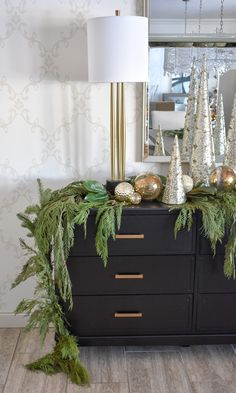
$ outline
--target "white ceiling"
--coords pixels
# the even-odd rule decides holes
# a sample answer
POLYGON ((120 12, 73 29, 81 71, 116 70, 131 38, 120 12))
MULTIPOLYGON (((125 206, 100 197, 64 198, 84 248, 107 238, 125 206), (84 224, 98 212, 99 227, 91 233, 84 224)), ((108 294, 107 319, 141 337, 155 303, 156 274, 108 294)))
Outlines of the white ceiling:
MULTIPOLYGON (((181 0, 149 0, 150 18, 184 18, 185 1, 181 0)), ((221 0, 202 0, 202 18, 219 18, 220 14, 220 10, 221 0)), ((199 14, 200 0, 189 0, 187 3, 187 18, 198 18, 199 14)), ((224 18, 236 18, 236 0, 224 0, 224 18)), ((235 30, 236 32, 236 25, 235 30)))

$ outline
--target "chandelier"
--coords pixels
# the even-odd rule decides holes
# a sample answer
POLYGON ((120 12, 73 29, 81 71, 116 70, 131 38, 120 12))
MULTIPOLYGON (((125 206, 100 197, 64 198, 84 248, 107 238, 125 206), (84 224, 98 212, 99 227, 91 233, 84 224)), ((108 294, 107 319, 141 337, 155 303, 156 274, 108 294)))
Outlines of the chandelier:
POLYGON ((195 57, 196 67, 200 66, 203 54, 207 57, 208 68, 213 70, 221 74, 233 68, 236 68, 236 36, 231 34, 224 34, 224 23, 223 19, 224 15, 224 0, 220 0, 220 15, 219 22, 220 28, 216 29, 216 33, 206 35, 201 33, 201 28, 203 4, 203 0, 200 0, 199 5, 198 34, 187 34, 188 0, 182 0, 184 3, 184 34, 178 36, 174 35, 166 37, 161 39, 168 40, 168 48, 165 48, 164 68, 165 74, 170 74, 189 73, 191 67, 192 59, 195 57))

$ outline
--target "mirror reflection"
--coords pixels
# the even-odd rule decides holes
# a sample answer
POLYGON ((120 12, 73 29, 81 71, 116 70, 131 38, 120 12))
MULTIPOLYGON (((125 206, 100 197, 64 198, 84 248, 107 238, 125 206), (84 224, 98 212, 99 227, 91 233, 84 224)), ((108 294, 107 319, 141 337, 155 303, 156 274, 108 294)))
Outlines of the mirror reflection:
MULTIPOLYGON (((184 153, 183 138, 186 125, 186 113, 189 99, 196 99, 197 92, 191 94, 191 77, 194 66, 196 90, 198 85, 200 70, 205 55, 208 69, 209 106, 213 137, 216 124, 216 113, 220 100, 224 108, 224 116, 227 129, 229 123, 234 94, 236 90, 236 44, 233 35, 221 34, 199 34, 199 21, 197 14, 199 2, 195 0, 189 0, 188 5, 192 5, 191 34, 186 34, 186 21, 183 16, 177 21, 170 14, 171 7, 169 7, 169 20, 167 16, 167 4, 171 1, 165 0, 165 6, 163 10, 163 19, 156 17, 156 10, 159 4, 161 9, 162 0, 151 0, 149 6, 150 31, 149 40, 149 77, 147 103, 148 107, 147 111, 148 115, 144 132, 144 160, 151 162, 169 162, 173 142, 173 137, 177 134, 179 138, 183 161, 188 161, 189 157, 184 153), (161 32, 169 24, 171 37, 161 32), (195 22, 195 33, 194 30, 194 20, 195 22), (180 36, 181 29, 183 34, 180 36), (176 35, 174 29, 177 29, 176 35)), ((215 12, 210 24, 219 25, 219 18, 215 12)), ((216 149, 217 160, 221 162, 222 151, 216 149)), ((181 12, 181 0, 179 6, 176 11, 178 19, 181 12)), ((227 24, 227 33, 232 33, 232 26, 227 24)), ((203 26, 206 22, 201 14, 201 23, 203 26)), ((234 3, 234 12, 236 15, 236 7, 234 3)), ((215 3, 211 7, 216 7, 215 3)))

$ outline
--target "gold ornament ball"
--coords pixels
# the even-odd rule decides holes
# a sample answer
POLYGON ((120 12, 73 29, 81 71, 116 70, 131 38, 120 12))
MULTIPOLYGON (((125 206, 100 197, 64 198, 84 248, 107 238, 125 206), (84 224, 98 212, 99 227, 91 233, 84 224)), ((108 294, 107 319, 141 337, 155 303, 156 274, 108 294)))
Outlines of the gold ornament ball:
POLYGON ((156 199, 160 194, 162 190, 162 183, 160 177, 154 174, 150 173, 145 173, 138 175, 135 179, 135 183, 134 188, 136 192, 138 192, 143 200, 150 201, 156 199))
POLYGON ((186 175, 184 175, 182 176, 184 189, 185 193, 186 193, 190 192, 193 188, 193 180, 190 176, 186 175))
POLYGON ((136 205, 140 203, 141 202, 141 198, 142 199, 140 194, 136 192, 135 192, 130 196, 129 200, 131 203, 136 205))
POLYGON ((120 182, 115 188, 114 192, 115 198, 117 201, 121 201, 121 202, 125 201, 129 201, 129 199, 134 192, 134 190, 133 186, 129 183, 125 182, 120 182))
POLYGON ((228 166, 218 166, 217 168, 212 171, 210 178, 211 185, 215 186, 219 191, 222 190, 226 191, 234 189, 236 184, 236 176, 234 171, 228 166))

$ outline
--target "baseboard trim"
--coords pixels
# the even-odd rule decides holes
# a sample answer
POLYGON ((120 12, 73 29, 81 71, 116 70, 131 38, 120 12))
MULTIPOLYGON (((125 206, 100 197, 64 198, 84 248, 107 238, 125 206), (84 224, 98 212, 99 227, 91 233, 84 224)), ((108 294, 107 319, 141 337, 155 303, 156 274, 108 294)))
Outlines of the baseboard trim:
POLYGON ((16 315, 13 313, 8 313, 0 312, 0 328, 21 328, 26 326, 28 318, 27 315, 23 314, 20 314, 16 315))

